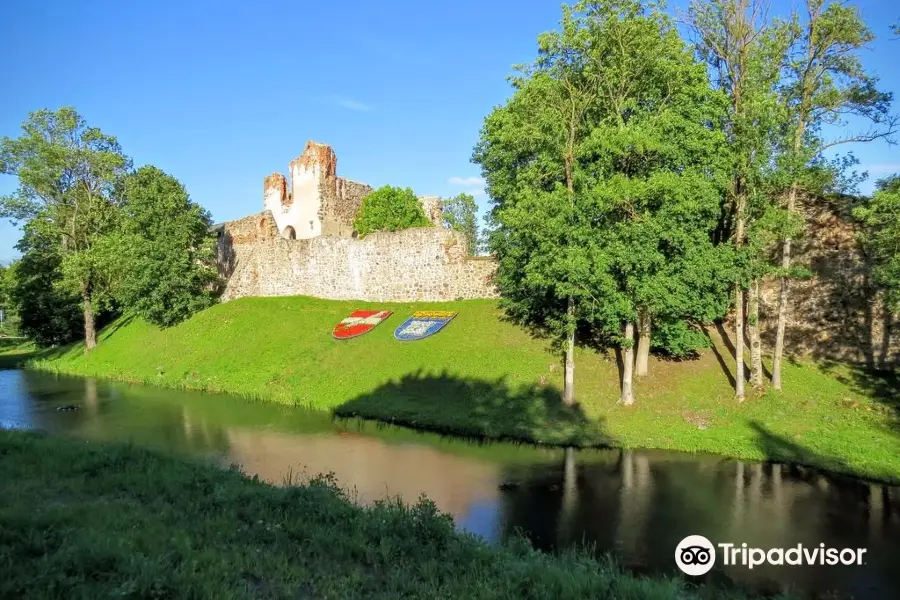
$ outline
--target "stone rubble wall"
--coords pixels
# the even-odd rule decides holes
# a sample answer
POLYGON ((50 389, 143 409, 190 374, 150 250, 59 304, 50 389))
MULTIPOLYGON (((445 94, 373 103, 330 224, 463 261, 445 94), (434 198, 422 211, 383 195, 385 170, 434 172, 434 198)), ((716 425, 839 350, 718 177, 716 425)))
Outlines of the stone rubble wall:
MULTIPOLYGON (((871 368, 886 368, 900 363, 900 324, 885 308, 882 296, 871 281, 871 267, 857 241, 858 229, 850 217, 819 203, 806 205, 801 201, 799 207, 805 217, 807 228, 802 238, 793 244, 794 265, 805 267, 812 273, 811 278, 791 281, 789 287, 789 307, 785 340, 786 353, 806 355, 822 361, 836 361, 864 364, 871 368)), ((780 284, 776 278, 766 278, 760 288, 760 313, 765 351, 771 352, 774 343, 780 284)))
POLYGON ((360 239, 331 236, 292 240, 281 238, 271 212, 265 212, 222 224, 218 245, 220 273, 226 280, 222 301, 248 296, 272 296, 305 295, 329 299, 349 299, 371 301, 437 301, 499 297, 493 279, 497 264, 492 259, 468 257, 465 238, 460 233, 438 227, 409 229, 404 231, 375 233, 360 239))
POLYGON ((329 176, 324 179, 320 185, 321 207, 319 211, 319 216, 322 223, 322 235, 330 236, 351 237, 354 230, 354 222, 361 207, 363 198, 372 192, 373 188, 366 184, 334 176, 329 176))

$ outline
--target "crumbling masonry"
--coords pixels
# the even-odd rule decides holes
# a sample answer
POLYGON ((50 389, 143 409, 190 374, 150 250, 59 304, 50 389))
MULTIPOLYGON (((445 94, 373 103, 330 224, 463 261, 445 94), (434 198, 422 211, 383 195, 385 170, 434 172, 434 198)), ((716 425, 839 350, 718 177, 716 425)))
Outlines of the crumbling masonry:
POLYGON ((227 281, 222 300, 248 296, 310 295, 323 298, 380 301, 433 301, 498 297, 493 281, 496 264, 491 258, 469 257, 464 236, 442 226, 440 198, 434 197, 419 198, 433 226, 392 233, 376 233, 359 240, 353 224, 365 196, 373 190, 370 186, 337 176, 337 159, 331 146, 310 141, 301 155, 289 163, 289 179, 279 173, 266 176, 263 187, 264 212, 217 226, 220 272, 227 281))

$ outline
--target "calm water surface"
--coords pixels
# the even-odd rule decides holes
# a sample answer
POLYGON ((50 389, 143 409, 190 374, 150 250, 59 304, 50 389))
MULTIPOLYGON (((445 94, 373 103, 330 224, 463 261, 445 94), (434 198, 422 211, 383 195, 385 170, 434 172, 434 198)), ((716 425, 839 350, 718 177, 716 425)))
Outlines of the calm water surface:
POLYGON ((735 585, 759 592, 793 591, 807 598, 856 598, 862 600, 895 600, 900 597, 900 490, 786 465, 750 463, 714 457, 647 451, 594 451, 552 450, 505 444, 474 444, 399 429, 352 422, 334 422, 326 415, 216 395, 182 392, 20 371, 0 371, 0 427, 34 429, 94 440, 124 440, 228 464, 238 464, 246 472, 280 485, 288 478, 330 472, 362 503, 397 495, 412 503, 424 492, 455 519, 458 527, 495 542, 521 529, 538 548, 550 550, 586 543, 613 554, 628 568, 641 573, 675 573, 674 546, 688 534, 704 535, 715 543, 728 542, 763 548, 803 546, 869 549, 863 566, 771 567, 722 566, 720 562, 702 581, 716 585, 735 585), (79 404, 79 411, 59 412, 57 406, 79 404))

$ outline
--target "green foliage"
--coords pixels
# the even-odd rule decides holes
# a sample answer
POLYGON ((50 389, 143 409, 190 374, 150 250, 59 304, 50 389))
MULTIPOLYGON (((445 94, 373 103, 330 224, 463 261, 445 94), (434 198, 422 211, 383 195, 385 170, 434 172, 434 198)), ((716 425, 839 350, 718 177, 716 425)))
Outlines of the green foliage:
POLYGON ((562 32, 542 35, 537 62, 514 81, 515 96, 487 118, 474 158, 482 167, 493 202, 491 248, 500 260, 498 278, 505 306, 512 316, 561 336, 567 326, 565 298, 576 298, 576 318, 623 346, 631 343, 621 335, 622 322, 636 319, 638 311, 669 318, 711 319, 723 315, 731 252, 712 242, 719 215, 729 153, 721 129, 723 99, 711 92, 704 66, 696 62, 665 15, 634 2, 582 2, 564 11, 562 32))
MULTIPOLYGON (((890 114, 892 94, 878 90, 878 78, 866 70, 860 57, 875 39, 856 6, 823 0, 808 0, 803 21, 795 14, 790 25, 793 52, 789 58, 785 76, 780 85, 781 101, 786 110, 787 122, 779 163, 784 172, 783 193, 791 186, 809 201, 827 194, 852 192, 860 178, 858 173, 851 168, 858 163, 852 155, 829 160, 823 155, 827 150, 843 144, 866 142, 893 136, 898 119, 890 114), (850 118, 854 121, 869 121, 870 129, 862 131, 853 131, 850 118), (836 138, 826 134, 826 130, 843 132, 836 138)), ((797 238, 804 226, 801 219, 791 231, 782 233, 782 239, 797 238)))
POLYGON ((109 272, 107 250, 96 243, 115 227, 117 215, 112 193, 115 184, 130 166, 130 161, 123 153, 116 139, 87 124, 71 107, 64 107, 56 111, 42 110, 32 112, 22 126, 22 135, 17 139, 5 138, 0 142, 0 173, 18 176, 19 186, 15 192, 0 199, 0 216, 35 224, 47 239, 57 239, 60 246, 59 285, 83 298, 86 315, 85 330, 87 335, 93 330, 91 311, 110 306, 111 299, 110 284, 114 274, 109 272))
POLYGON ((4 317, 3 324, 0 328, 0 334, 11 335, 17 334, 18 330, 18 318, 15 310, 15 306, 12 296, 12 290, 15 282, 14 275, 15 262, 10 265, 0 265, 0 310, 4 310, 4 317))
POLYGON ((11 271, 12 279, 9 294, 19 316, 21 334, 31 339, 40 347, 45 347, 68 343, 77 339, 83 327, 81 300, 79 296, 59 287, 58 283, 62 277, 62 256, 57 238, 48 236, 40 226, 45 220, 38 217, 25 226, 23 238, 16 247, 23 255, 11 271))
POLYGON ((183 185, 175 178, 154 167, 145 166, 124 178, 119 191, 122 201, 120 225, 116 232, 106 237, 103 244, 118 276, 116 294, 124 309, 132 311, 155 325, 170 326, 213 304, 218 278, 215 262, 215 236, 210 232, 211 220, 209 213, 190 199, 183 185))
POLYGON ((477 205, 473 196, 461 193, 454 197, 442 200, 442 216, 446 227, 459 231, 465 235, 467 241, 469 254, 474 255, 480 251, 477 221, 477 205))
POLYGON ((778 151, 788 119, 786 108, 779 102, 778 87, 791 42, 791 30, 787 23, 766 19, 765 0, 691 0, 689 21, 694 33, 696 54, 711 67, 716 89, 727 97, 724 127, 730 150, 729 182, 723 199, 727 201, 720 233, 720 238, 731 236, 736 247, 737 283, 743 287, 772 268, 768 258, 776 238, 770 228, 784 229, 785 225, 773 210, 779 203, 778 182, 785 178, 785 173, 778 168, 778 151))
POLYGON ((878 189, 870 201, 854 210, 854 216, 862 222, 865 228, 860 236, 860 240, 869 254, 873 263, 873 280, 885 290, 886 298, 889 307, 900 314, 900 174, 892 177, 878 182, 878 189))
POLYGON ((695 356, 698 351, 710 347, 710 341, 706 334, 696 326, 681 319, 663 319, 656 320, 653 328, 651 345, 662 350, 667 354, 677 358, 686 358, 695 356))
POLYGON ((422 205, 411 188, 403 189, 386 185, 374 191, 363 199, 360 211, 354 223, 355 228, 361 237, 376 231, 397 231, 410 228, 431 226, 431 223, 426 216, 422 205))
MULTIPOLYGON (((543 34, 538 38, 538 56, 532 65, 516 67, 517 73, 511 80, 515 93, 505 105, 495 109, 486 119, 472 160, 481 165, 493 205, 489 217, 488 247, 498 260, 496 281, 502 297, 502 305, 512 319, 547 332, 558 348, 588 316, 583 310, 592 293, 587 284, 593 269, 587 254, 594 243, 594 234, 585 212, 586 199, 576 173, 578 149, 590 133, 591 110, 601 93, 596 84, 597 74, 585 68, 591 42, 583 6, 563 6, 562 31, 543 34)), ((603 296, 609 306, 616 304, 612 293, 603 296)))

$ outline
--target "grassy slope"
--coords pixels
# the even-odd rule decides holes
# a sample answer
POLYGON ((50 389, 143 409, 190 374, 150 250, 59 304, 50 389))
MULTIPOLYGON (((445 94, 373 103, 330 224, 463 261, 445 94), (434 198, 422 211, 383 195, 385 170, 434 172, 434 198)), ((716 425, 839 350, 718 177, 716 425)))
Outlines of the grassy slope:
POLYGON ((690 362, 652 361, 650 377, 637 383, 637 404, 630 409, 616 404, 619 389, 616 363, 587 349, 578 352, 576 370, 577 409, 566 409, 559 401, 562 376, 558 358, 546 352, 546 343, 501 320, 494 301, 418 304, 378 304, 285 297, 281 298, 249 298, 218 305, 169 330, 158 330, 139 321, 115 323, 104 331, 98 349, 86 356, 79 345, 55 352, 35 364, 39 368, 185 388, 221 391, 262 399, 299 404, 453 433, 554 443, 599 444, 709 452, 750 459, 770 458, 793 461, 895 482, 900 480, 900 440, 894 402, 900 395, 896 380, 869 376, 842 366, 830 369, 812 364, 785 364, 785 393, 771 392, 737 406, 723 363, 733 370, 729 353, 719 337, 715 349, 690 362), (438 335, 416 342, 397 342, 391 333, 414 309, 456 309, 460 315, 438 335), (346 342, 331 339, 331 327, 352 310, 369 306, 393 309, 396 314, 369 334, 346 342))
POLYGON ((7 368, 14 368, 31 358, 34 354, 35 348, 33 343, 17 338, 0 338, 0 369, 7 368))
POLYGON ((542 554, 520 543, 493 549, 473 537, 455 532, 449 519, 438 514, 427 501, 408 508, 394 501, 366 509, 352 505, 328 479, 278 488, 215 467, 191 463, 125 446, 92 444, 31 433, 0 431, 0 576, 0 597, 7 598, 235 598, 589 598, 627 600, 688 600, 701 597, 735 597, 729 593, 708 589, 689 593, 679 580, 637 578, 623 573, 610 563, 598 563, 584 556, 542 554))

